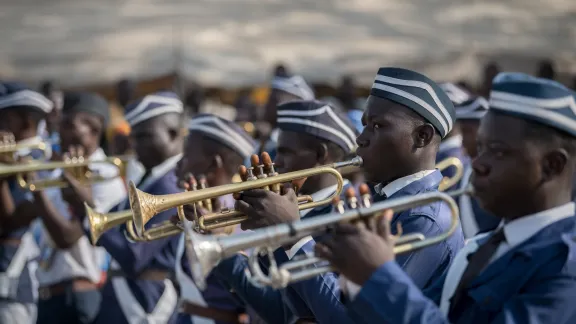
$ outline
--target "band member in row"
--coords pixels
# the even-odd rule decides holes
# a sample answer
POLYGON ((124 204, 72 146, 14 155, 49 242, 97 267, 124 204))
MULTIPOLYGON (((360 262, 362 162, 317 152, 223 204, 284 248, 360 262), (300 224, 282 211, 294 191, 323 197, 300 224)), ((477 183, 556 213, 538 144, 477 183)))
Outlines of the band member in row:
POLYGON ((494 79, 490 96, 490 110, 482 120, 478 135, 478 155, 473 163, 474 172, 472 180, 477 196, 483 207, 502 219, 501 225, 494 231, 476 236, 457 256, 446 275, 428 290, 422 291, 399 266, 393 253, 394 239, 389 233, 387 222, 383 222, 376 231, 341 227, 338 232, 343 233, 317 247, 317 253, 362 288, 347 307, 365 323, 419 323, 424 321, 432 323, 573 323, 576 319, 576 310, 572 304, 576 295, 576 265, 571 253, 574 248, 575 204, 571 201, 572 179, 576 163, 576 116, 574 112, 576 94, 559 83, 518 73, 501 73, 494 79))
POLYGON ((290 101, 297 100, 314 100, 315 96, 313 90, 308 85, 302 77, 298 75, 292 76, 276 76, 272 79, 270 87, 271 89, 268 100, 264 108, 264 113, 263 120, 266 124, 259 124, 259 127, 263 127, 261 137, 268 142, 260 143, 265 146, 258 151, 264 151, 270 153, 272 159, 275 158, 276 151, 276 146, 278 139, 278 129, 276 123, 277 118, 276 111, 277 106, 290 101))
MULTIPOLYGON (((148 321, 160 323, 174 323, 176 318, 175 311, 177 300, 177 293, 169 277, 174 268, 175 261, 169 238, 145 242, 133 242, 128 239, 125 232, 125 225, 105 232, 97 243, 106 249, 113 259, 109 279, 102 290, 103 300, 96 323, 130 323, 148 321)), ((183 130, 183 104, 173 92, 157 92, 128 105, 125 116, 131 127, 131 135, 139 162, 143 165, 146 171, 137 186, 141 190, 157 195, 181 192, 176 174, 176 165, 181 158, 184 139, 183 130)), ((152 219, 146 227, 167 220, 177 212, 174 208, 159 214, 152 219)), ((118 205, 117 210, 124 210, 130 208, 127 200, 118 205)))
MULTIPOLYGON (((436 191, 443 177, 439 171, 434 169, 439 143, 451 130, 455 121, 454 109, 449 98, 435 82, 416 72, 399 68, 381 68, 376 76, 363 118, 365 129, 357 138, 358 148, 356 153, 364 159, 364 171, 368 180, 379 183, 375 188, 377 195, 373 200, 377 201, 415 195, 426 192, 436 191)), ((340 298, 343 292, 344 302, 356 294, 360 287, 344 277, 331 273, 289 285, 306 303, 319 323, 348 323, 359 318, 353 314, 347 314, 340 298)), ((426 288, 444 275, 456 254, 465 243, 459 227, 450 238, 440 244, 401 256, 396 261, 409 275, 418 287, 426 288)), ((406 233, 420 232, 427 236, 435 236, 449 229, 451 215, 447 207, 438 202, 430 205, 411 209, 394 215, 393 226, 400 223, 406 233)), ((260 200, 238 203, 246 213, 254 217, 283 222, 292 221, 296 219, 291 213, 294 209, 290 201, 266 192, 260 200), (263 210, 262 205, 272 205, 263 210)), ((293 246, 300 248, 296 255, 312 251, 315 241, 301 241, 293 246)), ((290 248, 282 260, 277 252, 277 261, 281 263, 293 257, 290 248)))
MULTIPOLYGON (((16 180, 12 177, 5 177, 0 179, 1 192, 0 201, 0 282, 0 323, 35 323, 37 313, 37 285, 35 277, 37 262, 31 260, 37 257, 39 252, 30 229, 31 222, 38 217, 34 203, 32 193, 19 187, 16 180)), ((40 94, 16 83, 0 83, 0 130, 6 134, 11 133, 18 144, 33 144, 43 142, 37 131, 39 122, 47 116, 53 109, 52 102, 40 94)), ((36 150, 17 152, 17 155, 43 160, 42 152, 36 150)), ((3 163, 12 163, 14 156, 2 156, 3 163)))
MULTIPOLYGON (((98 314, 101 298, 99 287, 102 278, 101 267, 106 260, 105 249, 92 246, 83 229, 81 216, 85 213, 83 202, 87 201, 98 211, 105 212, 126 198, 126 189, 117 167, 106 163, 90 163, 90 170, 93 174, 110 180, 94 183, 87 187, 73 176, 75 170, 67 169, 56 169, 49 175, 51 179, 63 179, 68 183, 68 187, 63 189, 50 189, 34 192, 34 201, 44 228, 43 243, 40 247, 41 251, 40 265, 37 274, 39 284, 38 323, 92 323, 98 314)), ((79 157, 83 157, 91 161, 104 161, 107 157, 100 145, 100 141, 108 121, 108 106, 106 101, 95 93, 65 93, 60 130, 61 143, 67 152, 64 160, 79 157)))
MULTIPOLYGON (((204 177, 210 187, 230 184, 240 165, 255 151, 255 142, 244 130, 234 123, 214 115, 208 114, 200 114, 191 119, 188 125, 189 132, 185 146, 184 155, 178 166, 179 172, 185 178, 188 173, 196 175, 196 180, 200 181, 200 177, 204 177)), ((236 323, 244 310, 243 303, 235 296, 213 276, 208 277, 208 288, 201 292, 196 286, 192 278, 188 260, 185 255, 184 235, 179 235, 174 242, 178 245, 174 248, 176 252, 175 278, 179 285, 181 305, 178 323, 236 323)), ((221 207, 233 209, 235 201, 231 195, 226 195, 213 202, 212 212, 219 212, 221 207)), ((230 226, 209 231, 213 234, 231 233, 236 226, 230 226)), ((208 211, 197 208, 199 214, 208 211)))
MULTIPOLYGON (((315 101, 292 101, 278 106, 278 115, 277 124, 279 129, 278 150, 275 162, 276 172, 283 173, 306 169, 344 160, 352 154, 356 148, 355 139, 356 133, 353 126, 346 116, 337 114, 327 103, 315 101)), ((265 320, 270 323, 290 323, 296 318, 312 318, 315 316, 293 290, 278 291, 270 288, 262 288, 251 283, 246 276, 244 271, 247 267, 247 260, 242 256, 236 256, 223 261, 216 268, 214 273, 225 282, 249 305, 265 320), (291 298, 285 297, 291 294, 291 298)), ((326 174, 320 174, 306 180, 299 193, 311 196, 316 201, 328 198, 335 193, 337 187, 334 176, 326 174)), ((247 202, 253 202, 264 197, 263 190, 245 191, 245 200, 238 203, 236 207, 253 218, 241 224, 244 230, 284 221, 276 219, 262 219, 259 215, 255 215, 247 202)), ((330 212, 332 207, 328 205, 309 210, 296 211, 296 216, 293 220, 306 217, 312 217, 330 212)), ((282 258, 287 259, 286 252, 282 249, 282 258)), ((277 207, 270 204, 264 208, 277 207)), ((343 184, 348 187, 348 180, 343 184)))
MULTIPOLYGON (((476 135, 481 119, 486 113, 488 109, 488 102, 485 98, 478 96, 474 96, 464 89, 452 83, 444 83, 440 85, 450 98, 454 105, 456 114, 456 122, 454 128, 447 139, 440 144, 437 162, 449 157, 456 157, 464 164, 464 174, 461 181, 453 188, 449 188, 448 191, 454 189, 467 187, 470 183, 470 179, 472 172, 470 162, 476 155, 476 135)), ((497 227, 499 219, 483 210, 476 199, 467 195, 463 195, 458 198, 460 210, 461 225, 465 238, 470 238, 479 233, 488 231, 497 227)), ((454 176, 455 172, 454 168, 447 168, 442 175, 449 177, 454 176)))

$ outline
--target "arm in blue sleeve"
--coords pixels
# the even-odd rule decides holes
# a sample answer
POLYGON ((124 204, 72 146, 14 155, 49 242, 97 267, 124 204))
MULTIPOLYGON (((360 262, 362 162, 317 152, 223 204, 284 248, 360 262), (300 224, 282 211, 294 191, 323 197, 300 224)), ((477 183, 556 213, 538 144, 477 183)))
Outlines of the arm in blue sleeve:
MULTIPOLYGON (((156 255, 159 253, 169 244, 171 237, 147 242, 134 242, 128 241, 125 231, 125 225, 114 228, 105 232, 98 241, 98 245, 103 246, 115 261, 117 261, 124 272, 129 275, 136 275, 146 268, 156 255)), ((154 224, 160 223, 167 220, 176 213, 174 209, 163 212, 153 217, 151 221, 146 226, 147 229, 154 224)))
POLYGON ((396 262, 391 261, 384 264, 374 272, 369 280, 365 282, 359 293, 351 303, 347 304, 348 308, 363 319, 365 323, 370 323, 379 324, 383 323, 414 324, 449 324, 447 320, 433 301, 425 297, 420 290, 400 267, 396 262))
MULTIPOLYGON (((301 298, 314 315, 315 319, 318 323, 355 323, 348 315, 346 309, 340 300, 340 296, 341 292, 338 281, 338 276, 334 273, 330 272, 319 275, 307 280, 294 283, 287 288, 296 292, 297 296, 301 298)), ((296 256, 304 256, 310 254, 313 250, 315 243, 312 239, 304 245, 296 254, 296 256)), ((282 248, 275 251, 276 261, 282 260, 283 253, 286 260, 286 253, 282 248)), ((314 267, 326 266, 326 262, 314 264, 314 267)))
MULTIPOLYGON (((416 286, 422 289, 445 273, 449 267, 450 259, 448 259, 450 246, 444 241, 439 243, 417 251, 396 256, 396 262, 402 267, 404 271, 412 280, 416 286)), ((439 235, 442 231, 438 224, 427 215, 417 214, 404 215, 397 221, 401 222, 403 233, 409 234, 414 233, 421 233, 427 238, 439 235)), ((396 224, 392 223, 392 228, 396 228, 396 224)))
POLYGON ((259 287, 250 282, 245 274, 248 264, 246 257, 241 255, 237 255, 222 261, 214 270, 213 274, 230 289, 247 304, 263 319, 268 323, 291 323, 295 318, 293 313, 284 302, 281 291, 273 289, 269 287, 259 287))

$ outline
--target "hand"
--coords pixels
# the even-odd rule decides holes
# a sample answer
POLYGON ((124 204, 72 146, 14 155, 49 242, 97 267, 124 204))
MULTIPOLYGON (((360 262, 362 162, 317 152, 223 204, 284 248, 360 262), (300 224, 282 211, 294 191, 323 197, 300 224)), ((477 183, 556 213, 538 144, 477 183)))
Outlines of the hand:
MULTIPOLYGON (((9 148, 14 145, 16 145, 16 142, 13 134, 8 132, 2 131, 0 131, 0 147, 4 147, 9 148)), ((14 155, 15 152, 11 153, 8 153, 0 154, 0 163, 3 164, 15 164, 16 162, 14 158, 15 154, 14 155)))
POLYGON ((351 281, 361 286, 371 277, 375 270, 385 263, 394 259, 394 249, 396 236, 392 235, 390 229, 390 222, 393 214, 391 210, 387 210, 378 220, 363 222, 361 226, 350 224, 341 224, 336 227, 333 234, 320 243, 316 243, 315 250, 316 256, 327 260, 336 271, 342 274, 351 281))
MULTIPOLYGON (((62 178, 69 186, 61 189, 63 199, 71 206, 73 210, 84 210, 84 201, 93 208, 95 208, 92 195, 92 189, 90 185, 87 185, 78 180, 77 176, 81 176, 90 170, 86 167, 79 167, 79 170, 74 168, 63 169, 62 178)), ((85 150, 81 147, 70 147, 67 153, 62 156, 65 163, 74 163, 73 161, 83 156, 85 150)))
POLYGON ((252 229, 279 224, 297 221, 300 217, 297 198, 296 194, 292 188, 292 184, 288 184, 283 187, 282 194, 277 194, 269 190, 257 189, 244 191, 235 205, 235 209, 241 212, 250 218, 241 224, 242 230, 252 229))

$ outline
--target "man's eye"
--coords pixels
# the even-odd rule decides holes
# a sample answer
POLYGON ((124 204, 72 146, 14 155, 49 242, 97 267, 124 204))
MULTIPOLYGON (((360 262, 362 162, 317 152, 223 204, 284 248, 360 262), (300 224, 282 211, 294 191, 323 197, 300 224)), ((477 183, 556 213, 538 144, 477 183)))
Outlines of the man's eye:
POLYGON ((378 129, 382 126, 380 124, 376 123, 373 124, 373 129, 378 129))

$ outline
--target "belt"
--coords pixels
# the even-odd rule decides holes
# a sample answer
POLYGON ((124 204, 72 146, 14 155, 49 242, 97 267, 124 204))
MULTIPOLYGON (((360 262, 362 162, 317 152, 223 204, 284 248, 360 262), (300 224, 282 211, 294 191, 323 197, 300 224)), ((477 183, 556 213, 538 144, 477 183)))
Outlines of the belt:
POLYGON ((145 270, 139 274, 134 278, 128 275, 124 271, 117 269, 119 270, 108 270, 107 275, 108 278, 119 277, 124 277, 142 280, 162 281, 169 277, 169 272, 164 270, 159 270, 153 269, 145 270))
POLYGON ((90 281, 90 280, 82 278, 75 279, 58 283, 48 286, 44 287, 40 287, 38 290, 40 300, 46 300, 52 298, 53 296, 57 296, 62 295, 71 287, 73 292, 87 291, 94 290, 98 290, 97 284, 90 281))
POLYGON ((220 322, 235 324, 239 324, 248 323, 246 314, 239 313, 234 311, 216 309, 214 308, 200 306, 186 301, 182 301, 180 307, 180 312, 183 313, 211 319, 220 322))

